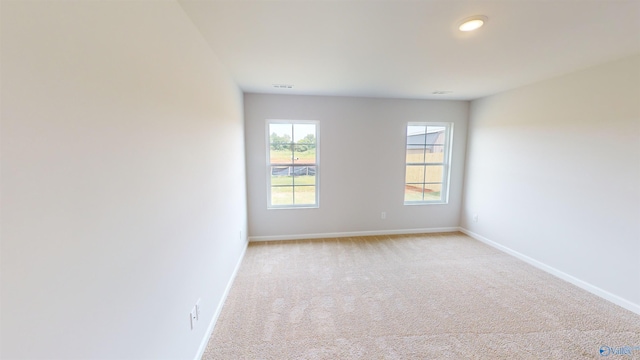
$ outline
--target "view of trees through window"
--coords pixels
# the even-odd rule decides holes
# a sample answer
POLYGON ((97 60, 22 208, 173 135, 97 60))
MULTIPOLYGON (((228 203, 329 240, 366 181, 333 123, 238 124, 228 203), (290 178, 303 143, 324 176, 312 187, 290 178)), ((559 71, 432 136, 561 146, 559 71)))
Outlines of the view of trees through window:
POLYGON ((269 203, 271 207, 317 206, 317 192, 318 180, 316 175, 318 166, 317 159, 318 144, 317 139, 317 124, 308 122, 270 122, 268 126, 269 142, 269 174, 270 188, 269 203))

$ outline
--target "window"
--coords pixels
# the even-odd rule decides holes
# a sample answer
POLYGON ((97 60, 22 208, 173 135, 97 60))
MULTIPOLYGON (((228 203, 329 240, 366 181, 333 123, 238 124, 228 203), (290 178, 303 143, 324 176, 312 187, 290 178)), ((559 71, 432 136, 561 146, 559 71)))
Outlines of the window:
POLYGON ((451 140, 453 123, 411 123, 407 124, 406 145, 405 188, 404 205, 421 204, 440 204, 447 203, 448 196, 449 171, 451 140))
POLYGON ((318 208, 318 174, 319 166, 318 121, 293 121, 267 120, 267 132, 268 208, 318 208))

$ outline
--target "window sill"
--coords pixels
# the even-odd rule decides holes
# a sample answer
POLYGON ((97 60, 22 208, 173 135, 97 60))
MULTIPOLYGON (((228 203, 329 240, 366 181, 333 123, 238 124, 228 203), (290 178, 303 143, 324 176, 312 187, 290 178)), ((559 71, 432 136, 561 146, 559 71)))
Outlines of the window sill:
POLYGON ((317 209, 320 207, 317 205, 302 205, 300 206, 271 206, 267 207, 267 210, 289 210, 308 209, 317 209))
POLYGON ((435 202, 404 202, 404 205, 410 206, 429 205, 446 205, 449 203, 446 201, 439 201, 435 202))

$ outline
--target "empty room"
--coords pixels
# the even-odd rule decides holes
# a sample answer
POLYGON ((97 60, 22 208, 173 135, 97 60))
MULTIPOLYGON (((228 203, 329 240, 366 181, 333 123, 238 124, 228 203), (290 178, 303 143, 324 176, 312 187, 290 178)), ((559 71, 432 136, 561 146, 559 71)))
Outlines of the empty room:
POLYGON ((0 0, 0 359, 640 359, 640 2, 636 0, 540 1, 536 0, 240 1, 202 0, 0 0))

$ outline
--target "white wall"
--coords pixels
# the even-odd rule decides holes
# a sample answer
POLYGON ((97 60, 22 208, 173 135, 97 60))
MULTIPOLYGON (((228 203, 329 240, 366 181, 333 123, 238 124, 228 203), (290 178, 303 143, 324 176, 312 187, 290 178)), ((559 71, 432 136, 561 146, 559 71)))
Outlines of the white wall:
POLYGON ((474 233, 562 272, 591 290, 635 311, 640 312, 640 56, 635 56, 471 102, 464 203, 461 225, 474 233), (478 223, 473 222, 473 214, 478 214, 478 223))
POLYGON ((195 357, 246 243, 238 234, 246 225, 242 94, 175 1, 151 2, 2 2, 2 105, 1 152, 2 240, 1 357, 5 359, 187 359, 195 357), (202 298, 202 319, 194 331, 189 328, 189 313, 198 298, 202 298))
POLYGON ((252 239, 293 238, 311 234, 328 234, 355 232, 385 233, 415 229, 440 229, 457 228, 459 221, 469 102, 462 101, 439 101, 336 97, 245 94, 245 108, 249 233, 252 239), (266 119, 319 120, 320 137, 320 205, 319 209, 267 210, 265 123, 266 119), (404 206, 403 202, 406 123, 410 121, 434 121, 451 122, 455 124, 453 146, 450 196, 448 205, 404 206), (387 219, 381 220, 381 211, 387 212, 387 219))

